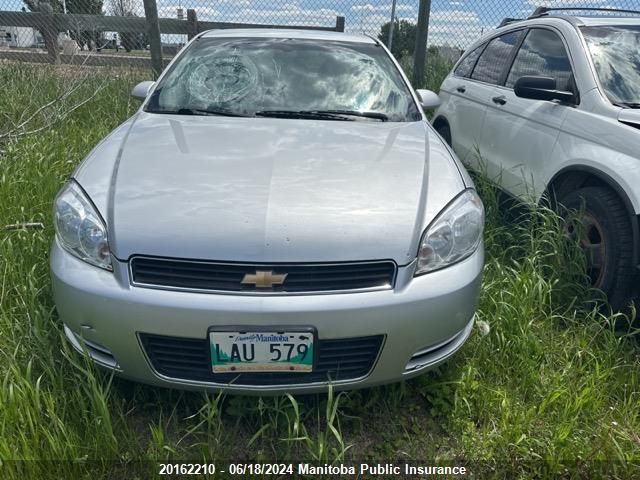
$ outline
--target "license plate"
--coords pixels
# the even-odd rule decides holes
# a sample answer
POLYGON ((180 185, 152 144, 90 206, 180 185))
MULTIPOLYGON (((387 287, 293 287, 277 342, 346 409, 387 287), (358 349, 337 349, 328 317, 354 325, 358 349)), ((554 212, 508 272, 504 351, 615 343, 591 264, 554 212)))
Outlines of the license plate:
POLYGON ((313 358, 314 336, 312 331, 233 331, 211 330, 209 334, 211 353, 211 364, 213 373, 271 372, 311 372, 313 367, 313 358))

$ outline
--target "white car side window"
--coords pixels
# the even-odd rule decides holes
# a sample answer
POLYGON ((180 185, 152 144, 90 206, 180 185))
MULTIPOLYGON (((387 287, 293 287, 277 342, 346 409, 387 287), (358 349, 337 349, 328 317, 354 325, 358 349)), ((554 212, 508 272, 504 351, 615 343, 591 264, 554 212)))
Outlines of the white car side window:
POLYGON ((543 76, 557 79, 557 90, 572 91, 570 83, 572 74, 571 65, 564 45, 560 37, 550 30, 537 28, 531 30, 527 35, 516 57, 506 82, 506 87, 512 88, 517 80, 524 76, 543 76))
POLYGON ((455 76, 464 77, 468 77, 470 74, 477 60, 484 48, 484 44, 475 49, 463 58, 455 69, 454 74, 455 76))
POLYGON ((470 78, 480 81, 492 84, 496 84, 500 83, 513 51, 514 47, 520 39, 522 34, 522 30, 507 33, 491 40, 480 56, 470 78))

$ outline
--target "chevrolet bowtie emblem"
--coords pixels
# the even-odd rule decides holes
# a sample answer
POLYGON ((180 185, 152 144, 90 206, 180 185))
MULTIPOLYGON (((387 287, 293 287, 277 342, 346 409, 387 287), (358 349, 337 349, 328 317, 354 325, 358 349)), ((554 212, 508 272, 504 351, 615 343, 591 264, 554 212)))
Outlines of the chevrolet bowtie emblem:
POLYGON ((261 271, 257 270, 255 274, 246 274, 243 278, 241 282, 242 284, 251 285, 255 285, 256 288, 271 288, 275 285, 282 285, 284 282, 288 274, 275 274, 271 271, 261 271))

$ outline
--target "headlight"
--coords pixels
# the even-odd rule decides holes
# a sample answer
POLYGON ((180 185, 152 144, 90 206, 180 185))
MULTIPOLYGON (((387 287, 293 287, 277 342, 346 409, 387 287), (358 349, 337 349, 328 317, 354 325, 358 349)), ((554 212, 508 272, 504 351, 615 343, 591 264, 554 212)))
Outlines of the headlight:
POLYGON ((63 248, 83 261, 108 270, 112 270, 109 246, 107 239, 107 231, 103 221, 93 205, 80 188, 75 182, 70 181, 57 196, 54 205, 55 228, 58 241, 63 248))
POLYGON ((419 248, 415 275, 423 274, 450 265, 470 256, 477 248, 482 238, 484 222, 484 210, 483 205, 475 190, 468 189, 461 194, 442 211, 425 231, 422 237, 419 248))

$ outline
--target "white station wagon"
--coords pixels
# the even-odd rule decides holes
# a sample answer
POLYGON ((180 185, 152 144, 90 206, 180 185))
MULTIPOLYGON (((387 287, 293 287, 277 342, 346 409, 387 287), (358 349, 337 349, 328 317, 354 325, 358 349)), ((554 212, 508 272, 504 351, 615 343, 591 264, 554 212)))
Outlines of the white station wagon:
POLYGON ((605 292, 614 308, 622 308, 638 293, 640 188, 640 11, 631 17, 619 17, 620 11, 605 10, 606 16, 574 16, 552 13, 557 9, 539 8, 528 20, 509 22, 471 45, 442 85, 440 95, 442 102, 433 119, 433 126, 453 148, 462 161, 483 172, 509 194, 523 200, 538 202, 546 193, 569 209, 581 212, 581 228, 568 224, 569 233, 576 234, 587 256, 588 272, 592 285, 605 292))

